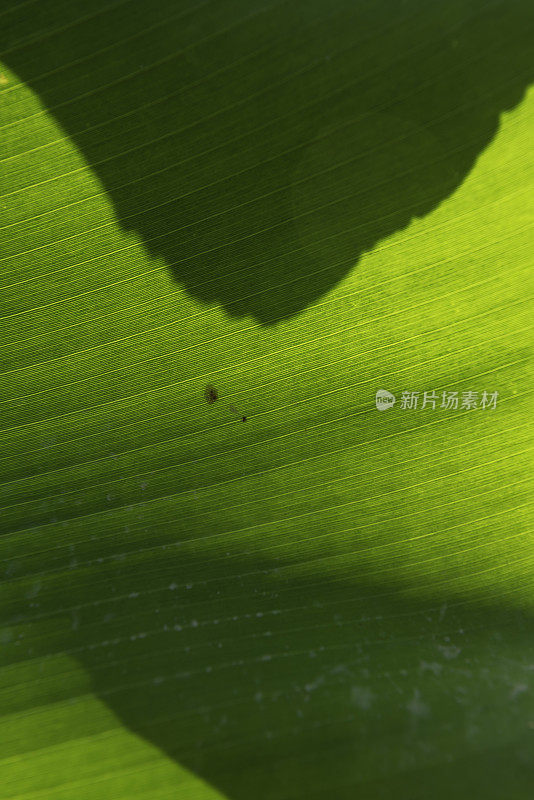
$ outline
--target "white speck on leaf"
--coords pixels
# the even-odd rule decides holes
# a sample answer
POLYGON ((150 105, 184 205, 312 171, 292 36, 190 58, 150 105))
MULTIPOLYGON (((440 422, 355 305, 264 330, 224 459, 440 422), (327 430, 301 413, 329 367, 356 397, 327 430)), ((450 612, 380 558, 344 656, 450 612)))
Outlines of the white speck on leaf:
POLYGON ((355 685, 351 687, 350 698, 352 704, 363 710, 369 709, 373 703, 374 697, 374 693, 367 687, 355 685))
POLYGON ((41 581, 36 581, 28 591, 26 595, 26 599, 31 599, 37 596, 42 586, 41 581))
POLYGON ((452 660, 458 657, 461 652, 461 648, 453 645, 449 645, 445 646, 441 645, 438 645, 438 648, 444 657, 448 660, 452 660))
POLYGON ((315 690, 321 686, 324 682, 324 677, 320 676, 316 679, 316 680, 305 685, 305 691, 309 693, 315 690))
POLYGON ((421 698, 419 689, 414 689, 413 697, 407 705, 406 707, 410 713, 417 717, 421 717, 428 716, 429 712, 429 707, 423 702, 421 698))
POLYGON ((340 664, 330 669, 330 673, 334 675, 341 674, 352 674, 350 670, 343 664, 340 664))
POLYGON ((514 700, 520 695, 528 691, 529 687, 525 684, 515 684, 510 694, 510 699, 514 700))
POLYGON ((443 669, 443 665, 436 662, 430 662, 420 661, 420 671, 423 672, 428 672, 426 671, 432 672, 436 676, 440 675, 443 669))

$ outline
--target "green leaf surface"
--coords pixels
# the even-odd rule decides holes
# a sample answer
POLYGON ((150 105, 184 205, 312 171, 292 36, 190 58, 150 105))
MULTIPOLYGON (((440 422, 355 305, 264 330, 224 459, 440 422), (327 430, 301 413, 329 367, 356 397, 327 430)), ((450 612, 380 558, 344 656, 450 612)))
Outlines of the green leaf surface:
POLYGON ((531 0, 302 0, 283 2, 156 0, 29 0, 0 7, 1 531, 0 800, 242 800, 531 799, 534 791, 534 556, 532 533, 532 282, 534 169, 533 10, 531 0), (378 410, 374 397, 381 388, 397 397, 391 409, 378 410), (418 393, 417 407, 408 407, 402 393, 418 393))

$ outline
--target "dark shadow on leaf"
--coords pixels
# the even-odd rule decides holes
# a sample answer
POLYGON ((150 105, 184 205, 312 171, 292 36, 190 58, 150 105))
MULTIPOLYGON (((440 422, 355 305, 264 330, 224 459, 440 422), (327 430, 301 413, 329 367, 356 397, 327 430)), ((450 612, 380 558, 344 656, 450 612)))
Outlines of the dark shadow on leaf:
MULTIPOLYGON (((308 798, 439 798, 472 798, 476 786, 484 798, 529 797, 533 762, 527 727, 531 725, 534 619, 501 599, 498 604, 461 600, 430 573, 422 584, 408 587, 386 573, 378 581, 365 569, 352 568, 353 581, 324 571, 330 561, 298 578, 298 562, 286 573, 281 559, 218 552, 194 559, 177 542, 140 559, 138 552, 105 559, 98 569, 68 569, 69 550, 65 547, 63 568, 56 552, 57 579, 47 580, 39 595, 40 618, 29 629, 34 658, 67 651, 89 672, 95 691, 131 730, 151 742, 233 800, 308 798)), ((73 701, 68 682, 40 675, 44 703, 73 701)), ((96 729, 53 730, 54 744, 63 737, 90 736, 96 729)), ((119 555, 120 545, 109 541, 102 553, 119 555)), ((14 645, 4 652, 8 661, 21 655, 14 645)), ((28 602, 21 599, 11 607, 20 611, 28 602)), ((11 699, 15 704, 25 697, 16 692, 11 699)))
POLYGON ((480 154, 496 134, 502 112, 517 106, 533 76, 531 1, 487 2, 483 0, 359 0, 256 3, 245 0, 221 2, 103 2, 63 4, 45 0, 32 13, 24 8, 7 15, 1 36, 4 61, 38 96, 75 143, 111 198, 120 226, 137 234, 153 256, 163 259, 180 285, 201 302, 221 304, 229 315, 250 315, 265 326, 299 313, 331 290, 374 245, 435 208, 461 184, 480 154))

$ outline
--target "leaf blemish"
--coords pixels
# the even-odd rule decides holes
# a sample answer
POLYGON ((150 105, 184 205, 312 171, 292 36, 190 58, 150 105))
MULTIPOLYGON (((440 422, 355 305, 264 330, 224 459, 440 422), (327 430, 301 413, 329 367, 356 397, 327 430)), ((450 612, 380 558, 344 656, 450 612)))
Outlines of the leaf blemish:
POLYGON ((229 406, 229 407, 232 413, 237 417, 243 422, 247 421, 247 417, 240 412, 232 405, 229 406))
POLYGON ((215 387, 211 385, 207 385, 205 389, 204 395, 205 399, 208 404, 212 404, 218 400, 218 393, 215 387))

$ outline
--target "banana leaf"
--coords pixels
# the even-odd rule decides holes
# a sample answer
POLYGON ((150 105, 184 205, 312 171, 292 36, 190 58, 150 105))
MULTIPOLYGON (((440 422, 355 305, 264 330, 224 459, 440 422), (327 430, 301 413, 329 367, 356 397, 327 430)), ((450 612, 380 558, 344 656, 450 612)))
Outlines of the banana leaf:
POLYGON ((1 277, 0 800, 300 800, 449 800, 529 800, 534 794, 534 544, 532 536, 532 337, 534 8, 530 0, 264 0, 6 0, 0 9, 0 267, 1 277))

